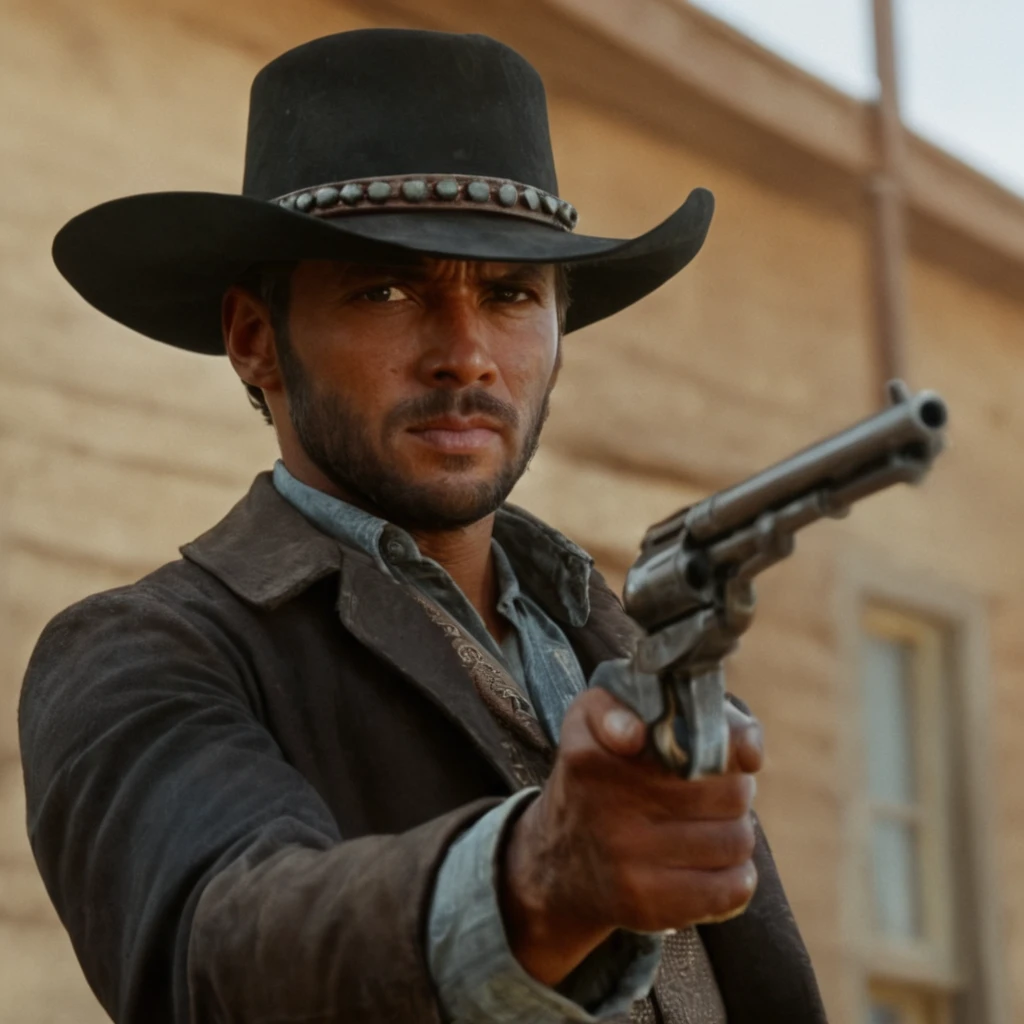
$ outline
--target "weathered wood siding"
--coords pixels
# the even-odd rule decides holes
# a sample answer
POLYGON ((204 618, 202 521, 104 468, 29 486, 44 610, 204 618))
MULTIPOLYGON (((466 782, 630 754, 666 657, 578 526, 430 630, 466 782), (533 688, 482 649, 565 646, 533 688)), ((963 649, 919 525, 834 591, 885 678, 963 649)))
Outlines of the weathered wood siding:
MULTIPOLYGON (((84 594, 137 579, 222 515, 274 456, 273 436, 250 408, 227 362, 180 353, 132 335, 87 307, 62 281, 49 260, 49 240, 66 218, 92 204, 121 194, 165 188, 236 189, 240 180, 248 86, 254 71, 276 52, 318 34, 371 24, 366 5, 297 0, 293 3, 94 0, 0 0, 0 157, 4 186, 0 193, 0 846, 0 1016, 27 1024, 102 1021, 39 881, 25 839, 15 717, 20 678, 35 639, 51 615, 84 594)), ((595 552, 611 577, 619 581, 646 524, 874 408, 878 405, 870 337, 866 225, 614 116, 576 96, 554 94, 551 112, 563 194, 582 210, 580 231, 632 236, 666 216, 695 184, 714 189, 719 209, 706 250, 680 278, 630 311, 570 338, 545 442, 516 497, 595 552)), ((842 774, 844 664, 833 598, 841 558, 863 553, 974 593, 990 612, 992 676, 994 715, 984 757, 997 806, 996 867, 1015 1020, 1024 1021, 1024 827, 1024 751, 1016 740, 1024 725, 1024 590, 1020 534, 1024 511, 1020 466, 1024 442, 1024 304, 917 258, 909 273, 911 380, 944 391, 953 409, 954 445, 926 488, 881 496, 843 523, 824 526, 801 542, 798 557, 763 580, 759 619, 731 669, 735 688, 752 703, 766 725, 770 755, 758 802, 836 1021, 847 1024, 843 854, 845 783, 842 774)))

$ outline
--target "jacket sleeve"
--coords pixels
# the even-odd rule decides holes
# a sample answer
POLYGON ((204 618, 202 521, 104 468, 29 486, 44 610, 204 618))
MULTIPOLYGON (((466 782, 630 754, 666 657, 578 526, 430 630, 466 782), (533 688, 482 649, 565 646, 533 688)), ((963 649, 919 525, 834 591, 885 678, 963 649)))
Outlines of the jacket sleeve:
POLYGON ((183 601, 138 586, 90 598, 59 616, 45 631, 29 664, 19 714, 30 840, 40 871, 92 989, 118 1024, 214 1022, 440 1022, 440 1013, 426 961, 424 937, 434 878, 451 842, 497 801, 481 801, 403 833, 342 841, 330 812, 314 788, 288 763, 255 712, 259 702, 240 645, 183 601))
POLYGON ((483 816, 452 844, 441 867, 433 893, 428 928, 428 959, 442 1008, 450 1019, 466 1024, 593 1024, 627 1015, 633 1003, 649 994, 661 961, 662 936, 617 931, 585 958, 555 989, 540 983, 524 970, 509 947, 500 910, 498 869, 501 849, 515 820, 540 789, 522 789, 483 816))

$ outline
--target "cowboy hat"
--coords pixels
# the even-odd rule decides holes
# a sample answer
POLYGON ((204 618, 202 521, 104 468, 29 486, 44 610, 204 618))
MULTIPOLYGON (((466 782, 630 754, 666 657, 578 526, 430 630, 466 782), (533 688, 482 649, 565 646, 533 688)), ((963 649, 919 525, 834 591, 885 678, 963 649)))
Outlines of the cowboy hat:
POLYGON ((700 250, 712 216, 713 196, 696 188, 681 208, 652 230, 631 240, 596 237, 576 233, 577 210, 558 194, 543 85, 537 72, 516 52, 489 37, 410 30, 372 29, 337 34, 308 42, 278 57, 258 73, 252 87, 242 195, 183 191, 134 195, 106 202, 73 218, 56 236, 52 253, 59 271, 88 302, 107 315, 149 337, 193 351, 223 355, 219 308, 224 291, 255 263, 313 259, 397 263, 426 256, 454 259, 567 264, 571 270, 572 298, 565 330, 571 331, 615 313, 650 293, 683 268, 700 250))

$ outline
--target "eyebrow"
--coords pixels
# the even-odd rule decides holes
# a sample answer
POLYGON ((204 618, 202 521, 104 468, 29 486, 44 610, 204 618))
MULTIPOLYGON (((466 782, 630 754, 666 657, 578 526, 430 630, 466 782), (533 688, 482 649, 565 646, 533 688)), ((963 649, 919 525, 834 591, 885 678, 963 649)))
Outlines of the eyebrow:
MULTIPOLYGON (((429 276, 426 265, 418 263, 406 264, 347 264, 343 273, 346 279, 358 281, 383 277, 396 277, 419 281, 427 280, 429 276)), ((496 272, 484 272, 481 276, 482 283, 492 283, 503 282, 529 284, 542 282, 545 278, 546 264, 524 263, 511 264, 496 272)))
POLYGON ((538 283, 544 281, 546 277, 546 265, 538 264, 524 264, 512 264, 507 268, 493 275, 484 275, 484 280, 523 283, 538 283))

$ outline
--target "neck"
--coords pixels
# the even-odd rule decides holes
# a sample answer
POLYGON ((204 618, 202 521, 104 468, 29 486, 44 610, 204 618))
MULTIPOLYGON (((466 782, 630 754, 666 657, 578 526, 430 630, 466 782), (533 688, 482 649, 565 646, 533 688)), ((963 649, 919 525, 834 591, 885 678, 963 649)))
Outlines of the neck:
POLYGON ((508 626, 497 613, 498 583, 491 547, 494 518, 492 514, 466 527, 450 531, 410 531, 421 553, 439 563, 447 572, 480 615, 491 634, 500 642, 506 634, 508 626))

